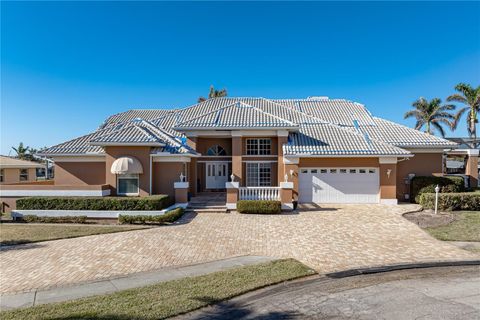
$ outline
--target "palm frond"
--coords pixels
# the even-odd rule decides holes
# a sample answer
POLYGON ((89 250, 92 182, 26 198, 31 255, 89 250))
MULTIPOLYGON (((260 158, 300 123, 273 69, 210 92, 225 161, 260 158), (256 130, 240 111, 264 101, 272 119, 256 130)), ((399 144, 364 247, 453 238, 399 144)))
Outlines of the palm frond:
POLYGON ((442 137, 445 137, 445 132, 443 128, 440 124, 436 122, 432 122, 432 126, 436 128, 434 129, 438 129, 436 130, 439 131, 442 137))

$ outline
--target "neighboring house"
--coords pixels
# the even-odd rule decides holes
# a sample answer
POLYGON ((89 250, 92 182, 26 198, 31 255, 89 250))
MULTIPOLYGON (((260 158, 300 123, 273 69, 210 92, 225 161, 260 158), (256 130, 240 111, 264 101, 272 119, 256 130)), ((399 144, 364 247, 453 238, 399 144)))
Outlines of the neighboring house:
POLYGON ((37 168, 43 168, 43 165, 39 163, 4 156, 0 156, 0 184, 12 184, 27 183, 36 181, 36 172, 37 168))
MULTIPOLYGON (((187 188, 191 196, 204 191, 225 190, 227 184, 232 189, 236 184, 228 184, 231 175, 240 186, 236 197, 228 197, 227 202, 251 198, 279 198, 279 186, 291 185, 281 183, 287 181, 293 185, 293 201, 323 203, 396 203, 409 198, 409 182, 414 175, 443 175, 443 151, 455 148, 457 144, 374 116, 361 104, 341 99, 330 99, 323 97, 313 97, 305 99, 215 98, 181 109, 132 110, 111 116, 94 132, 49 148, 41 154, 55 160, 55 185, 69 187, 103 186, 98 189, 99 195, 106 195, 104 188, 108 187, 113 195, 144 196, 150 194, 168 194, 180 202, 186 202, 185 195, 180 196, 176 189, 187 188), (178 184, 181 175, 186 183, 178 184)), ((478 161, 478 157, 471 157, 471 161, 478 161)), ((477 178, 472 171, 472 180, 477 178)))

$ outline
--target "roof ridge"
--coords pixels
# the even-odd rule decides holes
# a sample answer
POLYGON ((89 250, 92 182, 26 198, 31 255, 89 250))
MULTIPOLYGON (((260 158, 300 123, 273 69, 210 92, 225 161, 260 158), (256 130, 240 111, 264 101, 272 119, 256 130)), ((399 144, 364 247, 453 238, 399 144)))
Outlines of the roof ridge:
POLYGON ((201 118, 208 115, 218 112, 219 110, 227 108, 233 106, 237 104, 237 102, 233 102, 235 103, 229 104, 227 105, 219 108, 215 110, 210 111, 206 113, 205 113, 193 118, 191 118, 185 121, 183 121, 175 125, 175 127, 181 126, 183 124, 187 122, 193 121, 201 118))

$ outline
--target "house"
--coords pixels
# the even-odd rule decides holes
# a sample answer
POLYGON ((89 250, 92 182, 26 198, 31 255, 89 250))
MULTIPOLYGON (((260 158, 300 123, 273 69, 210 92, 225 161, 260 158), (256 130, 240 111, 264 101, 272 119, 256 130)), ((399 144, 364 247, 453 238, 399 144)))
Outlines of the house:
MULTIPOLYGON (((444 151, 453 149, 458 144, 373 116, 363 104, 341 99, 330 99, 326 97, 312 97, 305 99, 225 98, 213 98, 182 109, 131 110, 110 116, 95 132, 48 148, 41 154, 55 160, 55 185, 62 195, 91 196, 121 195, 130 196, 145 196, 151 194, 169 194, 179 203, 187 202, 189 197, 205 191, 227 191, 226 201, 228 208, 234 208, 238 199, 281 199, 285 208, 291 208, 293 201, 321 203, 378 203, 393 204, 409 198, 409 186, 411 178, 416 175, 443 175, 444 151)), ((470 156, 469 161, 478 163, 478 156, 470 156)), ((472 171, 472 180, 478 176, 472 171)))
POLYGON ((36 181, 36 172, 38 168, 45 168, 42 164, 35 162, 23 160, 5 156, 0 156, 0 184, 17 184, 28 183, 36 181))

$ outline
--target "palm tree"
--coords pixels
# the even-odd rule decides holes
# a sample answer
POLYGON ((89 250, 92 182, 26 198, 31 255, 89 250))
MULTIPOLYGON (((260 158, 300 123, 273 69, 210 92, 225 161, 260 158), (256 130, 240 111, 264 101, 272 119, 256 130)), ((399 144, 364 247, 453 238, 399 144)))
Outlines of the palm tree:
POLYGON ((467 129, 470 137, 474 139, 474 145, 475 147, 476 135, 476 125, 478 122, 478 113, 480 110, 480 86, 473 88, 470 84, 461 83, 454 87, 458 93, 451 95, 447 98, 447 101, 453 101, 457 102, 462 103, 466 106, 458 111, 455 117, 454 130, 458 123, 458 121, 465 112, 468 111, 467 118, 467 129))
POLYGON ((421 130, 424 125, 426 128, 425 133, 433 134, 435 128, 444 138, 445 132, 441 124, 447 125, 452 129, 455 121, 455 116, 448 112, 455 109, 455 105, 442 105, 441 99, 435 98, 429 101, 425 98, 421 97, 412 104, 415 109, 405 113, 404 118, 406 119, 412 117, 416 119, 415 129, 421 130))
POLYGON ((210 88, 209 95, 208 93, 208 98, 203 97, 199 97, 198 101, 199 103, 207 100, 207 99, 219 97, 226 97, 227 95, 227 91, 226 89, 216 90, 215 89, 213 85, 211 85, 210 88))
POLYGON ((16 153, 17 155, 15 156, 19 159, 20 159, 24 160, 28 158, 29 154, 30 147, 24 147, 24 146, 23 142, 20 142, 17 148, 13 147, 12 148, 16 153))

